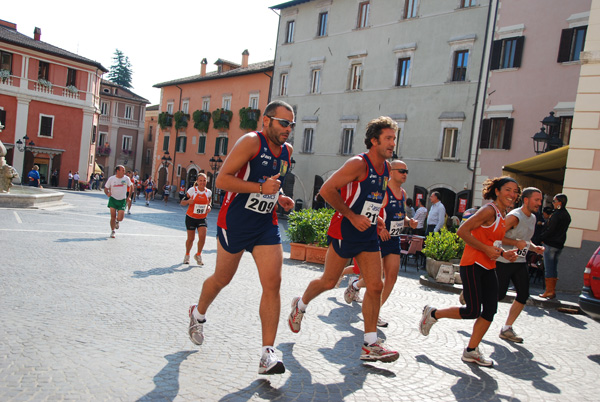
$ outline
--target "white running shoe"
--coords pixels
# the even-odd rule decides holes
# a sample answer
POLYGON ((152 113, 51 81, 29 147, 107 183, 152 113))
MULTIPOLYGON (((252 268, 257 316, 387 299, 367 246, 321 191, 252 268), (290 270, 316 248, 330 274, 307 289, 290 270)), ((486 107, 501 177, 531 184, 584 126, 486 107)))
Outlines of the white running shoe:
POLYGON ((438 320, 431 316, 431 312, 435 310, 435 308, 428 305, 426 305, 423 310, 422 316, 419 322, 419 329, 422 335, 428 336, 431 328, 438 320))
POLYGON ((359 360, 374 362, 375 361, 387 362, 391 362, 396 361, 399 357, 399 353, 396 351, 389 350, 383 346, 384 342, 382 339, 378 339, 376 342, 370 345, 362 345, 362 353, 359 360))
POLYGON ((353 300, 354 301, 356 296, 359 292, 360 290, 355 289, 353 285, 354 285, 354 283, 358 282, 358 278, 349 284, 344 293, 344 299, 346 303, 351 304, 353 300))
POLYGON ((493 360, 487 357, 480 351, 479 346, 474 350, 469 353, 465 347, 464 352, 463 350, 462 360, 466 362, 472 362, 482 366, 490 367, 493 366, 494 362, 493 360))
POLYGON ((112 231, 111 232, 110 238, 111 236, 111 238, 115 238, 116 236, 116 234, 114 230, 112 231))
POLYGON ((190 256, 189 255, 185 255, 184 257, 183 264, 189 264, 190 260, 190 256))
POLYGON ((379 317, 377 322, 377 326, 380 327, 388 327, 388 322, 383 319, 380 317, 379 317))
POLYGON ((290 328, 292 332, 297 333, 301 330, 301 322, 303 318, 304 312, 298 308, 298 303, 301 297, 294 297, 291 304, 292 309, 290 314, 288 318, 288 323, 290 328))
POLYGON ((202 259, 201 255, 197 254, 196 255, 195 253, 194 258, 198 264, 199 265, 204 265, 202 259))
POLYGON ((260 360, 258 374, 270 375, 275 374, 283 374, 285 371, 285 367, 282 361, 279 360, 274 350, 268 347, 263 354, 260 360))
POLYGON ((207 321, 199 322, 193 315, 193 311, 196 305, 190 305, 188 314, 190 319, 190 321, 188 330, 188 334, 192 342, 197 345, 202 345, 204 339, 203 330, 203 324, 207 321))

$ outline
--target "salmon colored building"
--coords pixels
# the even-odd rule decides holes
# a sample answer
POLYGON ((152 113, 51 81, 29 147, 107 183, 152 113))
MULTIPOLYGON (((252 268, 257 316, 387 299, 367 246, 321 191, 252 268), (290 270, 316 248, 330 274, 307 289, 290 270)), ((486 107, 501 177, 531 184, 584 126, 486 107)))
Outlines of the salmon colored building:
POLYGON ((35 28, 33 39, 18 32, 16 24, 0 20, 0 123, 5 126, 0 138, 8 150, 7 163, 13 165, 22 177, 26 177, 34 164, 39 165, 43 183, 48 182, 52 171, 58 170, 58 186, 66 186, 69 171, 79 172, 81 182, 86 182, 95 167, 95 152, 99 115, 99 93, 101 76, 108 70, 99 63, 41 41, 41 29, 35 28))
POLYGON ((152 175, 152 164, 154 157, 154 137, 156 132, 155 130, 158 124, 158 117, 159 105, 146 106, 146 111, 144 123, 143 156, 141 162, 141 167, 138 173, 140 178, 145 179, 152 175))
MULTIPOLYGON (((217 71, 206 73, 207 60, 202 59, 200 75, 160 83, 153 86, 161 89, 161 98, 155 140, 152 176, 157 183, 160 193, 166 181, 177 188, 182 185, 188 188, 192 186, 199 173, 204 172, 208 177, 208 187, 213 188, 213 178, 221 164, 213 161, 223 161, 231 148, 242 135, 250 131, 262 129, 261 120, 262 113, 268 103, 273 69, 273 61, 248 64, 249 54, 246 49, 242 55, 242 63, 238 64, 220 59, 216 61, 217 71)), ((219 194, 214 194, 217 201, 219 194)))

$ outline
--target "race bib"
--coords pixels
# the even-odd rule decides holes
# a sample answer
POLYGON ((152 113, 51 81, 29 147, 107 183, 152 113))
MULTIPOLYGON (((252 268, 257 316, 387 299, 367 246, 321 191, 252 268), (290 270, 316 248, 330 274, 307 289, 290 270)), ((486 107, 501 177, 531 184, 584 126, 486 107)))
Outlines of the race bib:
POLYGON ((403 229, 404 225, 404 219, 403 219, 399 221, 394 221, 390 222, 390 228, 389 232, 391 237, 399 237, 403 229))
POLYGON ((493 242, 493 246, 497 248, 502 248, 502 242, 501 240, 497 240, 493 242))
POLYGON ((517 252, 517 256, 520 257, 526 257, 526 255, 529 250, 530 246, 530 242, 526 242, 526 246, 521 250, 518 250, 517 252))
POLYGON ((361 215, 365 216, 371 220, 371 225, 375 225, 377 221, 377 216, 379 215, 380 207, 381 209, 381 204, 368 201, 365 201, 363 208, 361 212, 361 215))
POLYGON ((200 215, 205 214, 207 209, 207 205, 205 204, 195 204, 194 207, 194 214, 196 214, 200 215))
POLYGON ((269 194, 251 193, 249 196, 245 206, 246 209, 259 213, 263 214, 267 214, 272 212, 276 204, 279 193, 269 194))

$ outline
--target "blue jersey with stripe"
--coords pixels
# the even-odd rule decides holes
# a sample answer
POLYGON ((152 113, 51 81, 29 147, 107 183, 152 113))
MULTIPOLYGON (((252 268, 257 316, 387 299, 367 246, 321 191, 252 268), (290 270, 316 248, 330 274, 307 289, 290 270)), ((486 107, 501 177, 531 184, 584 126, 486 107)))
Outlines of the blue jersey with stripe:
MULTIPOLYGON (((278 225, 276 210, 279 193, 268 195, 256 193, 243 193, 227 192, 222 203, 217 222, 218 226, 230 232, 241 233, 254 233, 264 225, 278 225)), ((268 178, 280 172, 279 180, 282 182, 290 166, 290 153, 286 143, 280 146, 278 155, 274 154, 269 147, 267 140, 262 132, 256 132, 260 140, 260 149, 234 176, 250 182, 263 183, 268 178)))
POLYGON ((389 186, 386 191, 388 197, 386 206, 382 208, 381 216, 385 222, 386 228, 392 237, 396 237, 400 235, 404 224, 405 215, 405 195, 402 189, 399 197, 399 199, 389 186))

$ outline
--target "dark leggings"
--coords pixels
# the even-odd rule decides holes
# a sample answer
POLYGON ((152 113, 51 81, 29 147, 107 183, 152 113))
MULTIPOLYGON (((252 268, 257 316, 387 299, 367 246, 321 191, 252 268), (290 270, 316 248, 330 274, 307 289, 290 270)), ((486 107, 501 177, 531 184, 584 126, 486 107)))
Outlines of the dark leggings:
POLYGON ((497 267, 496 270, 497 273, 499 290, 498 295, 498 300, 500 301, 506 296, 511 279, 516 291, 515 301, 525 305, 529 296, 529 278, 526 264, 525 262, 517 263, 508 263, 496 262, 497 267))
POLYGON ((466 306, 459 309, 460 315, 463 319, 475 319, 480 316, 488 321, 492 321, 497 310, 498 300, 498 281, 495 270, 496 269, 488 270, 476 264, 468 266, 460 266, 460 274, 463 285, 463 294, 466 302, 466 306))

